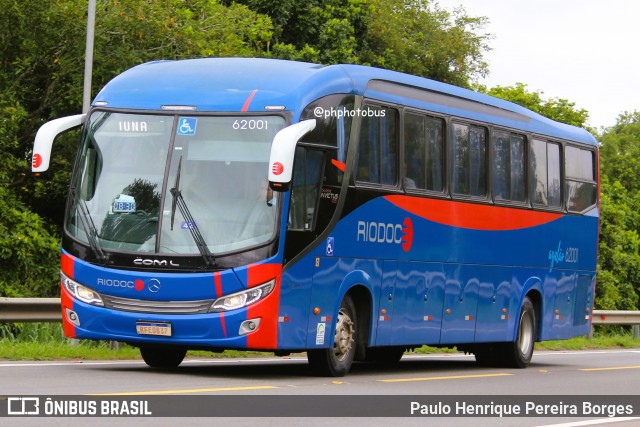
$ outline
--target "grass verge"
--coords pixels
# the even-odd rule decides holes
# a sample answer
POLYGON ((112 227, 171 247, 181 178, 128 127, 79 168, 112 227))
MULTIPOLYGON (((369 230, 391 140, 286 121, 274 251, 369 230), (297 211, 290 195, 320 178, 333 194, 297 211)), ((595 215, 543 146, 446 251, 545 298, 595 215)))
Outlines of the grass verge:
MULTIPOLYGON (((60 325, 56 324, 35 323, 30 324, 0 325, 0 360, 6 360, 19 361, 23 360, 42 361, 65 360, 125 360, 140 359, 139 350, 124 343, 113 349, 107 342, 77 341, 72 342, 63 336, 60 325)), ((611 333, 609 334, 598 334, 593 338, 577 337, 569 340, 555 341, 548 341, 536 344, 536 350, 540 351, 545 350, 555 351, 624 348, 640 348, 640 339, 634 339, 630 333, 611 333)), ((203 351, 192 351, 187 354, 192 357, 213 358, 248 357, 260 357, 269 356, 273 354, 247 351, 237 351, 229 350, 221 353, 215 353, 203 351)), ((457 350, 435 348, 424 346, 414 352, 421 354, 452 352, 457 350)))

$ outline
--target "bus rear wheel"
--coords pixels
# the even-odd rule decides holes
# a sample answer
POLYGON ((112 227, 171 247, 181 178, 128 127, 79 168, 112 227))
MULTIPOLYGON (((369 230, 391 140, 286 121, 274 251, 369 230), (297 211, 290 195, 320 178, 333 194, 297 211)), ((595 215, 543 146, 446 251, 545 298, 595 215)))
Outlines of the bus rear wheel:
POLYGON ((534 306, 529 297, 525 297, 520 313, 517 326, 516 341, 506 344, 503 357, 505 367, 520 368, 524 368, 528 366, 532 358, 536 336, 536 318, 534 306))
POLYGON ((354 358, 356 347, 356 337, 357 323, 355 306, 351 297, 347 294, 342 301, 336 321, 336 323, 333 346, 330 348, 311 350, 307 350, 307 357, 311 368, 317 375, 326 376, 337 377, 346 375, 349 371, 354 358))
POLYGON ((494 367, 525 368, 529 365, 532 358, 536 336, 536 318, 534 306, 530 299, 526 297, 523 302, 518 321, 516 338, 514 342, 480 344, 474 347, 475 359, 480 366, 494 367))
POLYGON ((149 367, 163 369, 175 369, 181 364, 186 354, 186 350, 177 348, 157 347, 140 347, 140 352, 144 361, 149 367))

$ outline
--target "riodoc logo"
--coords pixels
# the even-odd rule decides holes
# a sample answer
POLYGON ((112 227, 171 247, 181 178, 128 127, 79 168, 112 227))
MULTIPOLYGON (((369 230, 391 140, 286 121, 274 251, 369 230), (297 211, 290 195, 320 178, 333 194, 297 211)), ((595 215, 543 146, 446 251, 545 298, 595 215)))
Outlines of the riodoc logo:
POLYGON ((396 244, 401 245, 403 250, 407 252, 411 249, 414 231, 411 219, 408 217, 401 223, 388 223, 378 222, 358 221, 357 226, 357 242, 363 242, 385 244, 396 244))

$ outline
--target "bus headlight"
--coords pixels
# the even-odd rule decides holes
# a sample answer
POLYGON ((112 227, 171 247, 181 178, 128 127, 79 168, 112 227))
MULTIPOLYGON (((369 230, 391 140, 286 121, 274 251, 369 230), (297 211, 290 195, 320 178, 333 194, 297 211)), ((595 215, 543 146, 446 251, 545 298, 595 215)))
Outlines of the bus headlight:
POLYGON ((60 274, 62 286, 75 298, 88 304, 99 306, 104 306, 102 299, 98 293, 78 283, 71 279, 61 272, 60 274))
POLYGON ((263 299, 271 293, 275 287, 275 279, 267 283, 239 292, 222 297, 216 300, 211 307, 210 312, 222 312, 242 308, 255 303, 263 299))

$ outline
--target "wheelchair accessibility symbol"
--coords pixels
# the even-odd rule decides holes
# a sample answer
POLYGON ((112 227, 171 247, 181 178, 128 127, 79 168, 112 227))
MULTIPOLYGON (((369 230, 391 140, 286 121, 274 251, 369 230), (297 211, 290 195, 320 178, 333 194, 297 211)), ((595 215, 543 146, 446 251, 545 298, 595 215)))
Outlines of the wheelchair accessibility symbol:
POLYGON ((334 250, 334 237, 328 237, 326 243, 326 255, 329 256, 333 256, 334 250))
POLYGON ((193 117, 181 117, 179 123, 177 133, 179 135, 195 135, 197 123, 197 118, 193 117))

